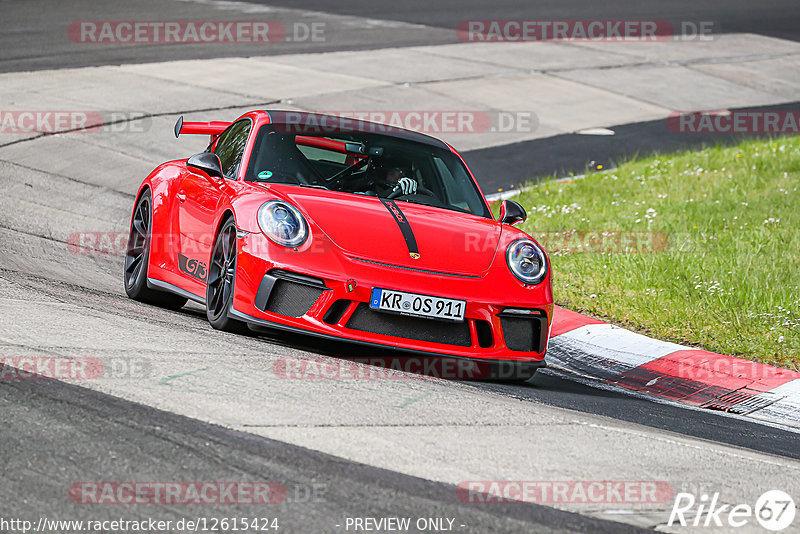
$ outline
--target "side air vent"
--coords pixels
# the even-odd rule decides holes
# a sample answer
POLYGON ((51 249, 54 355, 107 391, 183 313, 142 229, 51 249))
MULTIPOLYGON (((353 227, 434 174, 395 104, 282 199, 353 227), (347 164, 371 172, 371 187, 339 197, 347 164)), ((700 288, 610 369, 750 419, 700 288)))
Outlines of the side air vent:
POLYGON ((529 313, 521 313, 517 310, 512 311, 504 311, 498 315, 500 318, 506 345, 511 351, 534 352, 542 353, 546 348, 547 324, 547 316, 542 312, 533 310, 529 313))
POLYGON ((292 317, 300 317, 307 313, 312 306, 327 288, 323 280, 293 272, 275 269, 267 273, 264 277, 258 291, 255 302, 256 307, 264 311, 270 312, 292 317))

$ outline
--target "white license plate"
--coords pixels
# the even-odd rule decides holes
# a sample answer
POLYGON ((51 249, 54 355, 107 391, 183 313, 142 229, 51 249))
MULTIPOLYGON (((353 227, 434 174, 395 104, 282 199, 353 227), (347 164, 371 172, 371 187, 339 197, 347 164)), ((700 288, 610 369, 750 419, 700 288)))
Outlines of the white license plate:
POLYGON ((404 292, 377 288, 373 288, 370 301, 370 308, 375 310, 454 321, 463 321, 467 301, 404 292))

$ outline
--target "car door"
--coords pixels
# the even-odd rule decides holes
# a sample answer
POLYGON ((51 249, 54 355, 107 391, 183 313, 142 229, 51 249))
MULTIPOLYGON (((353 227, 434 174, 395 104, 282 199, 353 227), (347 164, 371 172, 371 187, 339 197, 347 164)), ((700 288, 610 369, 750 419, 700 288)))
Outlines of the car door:
POLYGON ((212 151, 220 157, 224 179, 210 177, 195 169, 187 168, 177 192, 178 220, 180 235, 180 249, 178 253, 177 263, 180 270, 195 290, 202 291, 206 282, 208 263, 215 236, 213 227, 218 207, 224 195, 232 191, 230 182, 237 179, 244 149, 251 129, 251 120, 243 119, 233 124, 221 134, 212 151))

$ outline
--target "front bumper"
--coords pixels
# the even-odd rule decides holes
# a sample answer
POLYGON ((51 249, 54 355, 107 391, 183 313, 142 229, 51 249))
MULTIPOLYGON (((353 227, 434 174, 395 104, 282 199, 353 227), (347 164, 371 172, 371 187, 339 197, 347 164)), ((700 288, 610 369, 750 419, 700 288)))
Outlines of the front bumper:
POLYGON ((549 279, 536 287, 525 287, 501 269, 491 269, 482 276, 463 276, 425 273, 378 264, 344 254, 322 235, 316 234, 313 248, 288 249, 271 244, 263 235, 253 233, 240 237, 232 317, 252 324, 370 345, 394 348, 432 356, 448 356, 490 362, 515 362, 533 367, 543 367, 553 310, 552 297, 549 290, 549 279), (375 287, 467 300, 464 323, 456 323, 376 312, 368 307, 371 291, 375 287))

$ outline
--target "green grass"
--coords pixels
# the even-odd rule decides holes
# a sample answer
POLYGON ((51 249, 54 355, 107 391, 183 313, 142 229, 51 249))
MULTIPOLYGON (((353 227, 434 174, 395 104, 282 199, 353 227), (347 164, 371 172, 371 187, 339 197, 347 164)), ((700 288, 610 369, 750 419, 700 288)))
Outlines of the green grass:
POLYGON ((565 183, 548 180, 516 197, 530 215, 521 228, 539 239, 551 255, 556 303, 636 330, 651 336, 800 371, 800 148, 800 137, 784 137, 630 161, 607 173, 596 173, 565 183), (587 243, 583 231, 598 239, 587 243))

